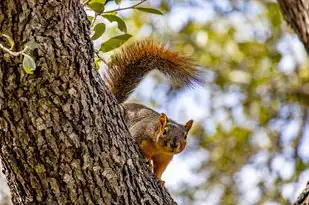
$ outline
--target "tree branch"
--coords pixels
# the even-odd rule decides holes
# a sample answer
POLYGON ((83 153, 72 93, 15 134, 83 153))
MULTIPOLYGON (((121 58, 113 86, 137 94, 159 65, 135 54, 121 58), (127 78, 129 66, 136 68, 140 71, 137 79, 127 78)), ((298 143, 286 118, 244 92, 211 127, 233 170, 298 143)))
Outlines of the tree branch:
POLYGON ((1 44, 0 43, 0 48, 11 55, 16 57, 17 56, 24 54, 28 49, 27 45, 22 51, 15 52, 10 49, 7 48, 1 44))
POLYGON ((278 0, 278 2, 280 6, 284 18, 290 26, 291 26, 298 36, 303 43, 308 54, 309 52, 309 1, 307 0, 278 0))
POLYGON ((139 5, 147 1, 148 0, 143 0, 134 5, 128 7, 120 8, 108 11, 107 11, 103 13, 108 13, 120 11, 129 9, 133 9, 139 5))

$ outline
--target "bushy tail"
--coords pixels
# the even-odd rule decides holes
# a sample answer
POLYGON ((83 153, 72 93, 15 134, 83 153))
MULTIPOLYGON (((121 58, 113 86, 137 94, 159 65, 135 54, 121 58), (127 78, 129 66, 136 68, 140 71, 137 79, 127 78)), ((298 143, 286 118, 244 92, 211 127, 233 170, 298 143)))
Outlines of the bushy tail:
POLYGON ((116 97, 119 103, 123 103, 134 90, 147 73, 153 70, 157 69, 169 78, 173 85, 179 87, 184 87, 193 85, 197 83, 201 83, 200 72, 197 67, 192 61, 192 60, 177 53, 172 51, 162 44, 158 44, 151 40, 142 40, 134 43, 122 49, 120 52, 113 55, 111 61, 108 66, 107 77, 107 84, 116 97))

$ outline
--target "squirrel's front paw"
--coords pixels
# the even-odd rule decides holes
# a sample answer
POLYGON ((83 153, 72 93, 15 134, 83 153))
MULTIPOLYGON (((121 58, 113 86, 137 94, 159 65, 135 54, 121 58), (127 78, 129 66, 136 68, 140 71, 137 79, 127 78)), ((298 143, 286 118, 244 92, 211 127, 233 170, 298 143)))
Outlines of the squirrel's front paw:
POLYGON ((145 162, 149 170, 152 171, 153 167, 153 166, 150 160, 145 162))
POLYGON ((165 181, 159 179, 160 186, 164 189, 165 189, 165 181))
POLYGON ((145 158, 144 159, 143 157, 142 162, 145 163, 149 170, 152 171, 153 167, 151 160, 149 160, 145 158))

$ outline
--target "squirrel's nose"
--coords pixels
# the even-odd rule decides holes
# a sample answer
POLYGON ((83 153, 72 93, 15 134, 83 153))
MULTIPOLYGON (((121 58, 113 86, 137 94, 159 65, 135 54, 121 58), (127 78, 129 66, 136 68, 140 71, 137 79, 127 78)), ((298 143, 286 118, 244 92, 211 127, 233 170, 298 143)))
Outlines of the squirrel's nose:
POLYGON ((177 148, 178 147, 178 143, 174 141, 170 143, 170 146, 173 148, 177 148))

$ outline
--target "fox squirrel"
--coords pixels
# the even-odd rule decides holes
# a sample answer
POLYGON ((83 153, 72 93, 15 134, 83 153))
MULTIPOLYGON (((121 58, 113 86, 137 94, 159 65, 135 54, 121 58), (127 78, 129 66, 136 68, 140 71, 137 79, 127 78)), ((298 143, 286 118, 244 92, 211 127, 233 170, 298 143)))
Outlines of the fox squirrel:
POLYGON ((112 91, 119 103, 122 103, 125 110, 125 119, 131 135, 135 138, 144 156, 147 161, 152 161, 153 167, 153 171, 156 177, 164 184, 161 177, 167 166, 172 159, 174 154, 178 154, 186 147, 187 135, 194 121, 190 120, 183 125, 176 122, 170 119, 163 113, 159 113, 143 105, 135 103, 126 103, 124 102, 148 72, 157 69, 167 76, 174 85, 185 87, 201 82, 199 75, 199 71, 189 58, 184 57, 170 50, 162 45, 150 40, 145 40, 136 42, 124 48, 118 53, 112 56, 106 75, 107 86, 112 91))

